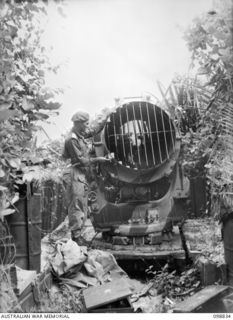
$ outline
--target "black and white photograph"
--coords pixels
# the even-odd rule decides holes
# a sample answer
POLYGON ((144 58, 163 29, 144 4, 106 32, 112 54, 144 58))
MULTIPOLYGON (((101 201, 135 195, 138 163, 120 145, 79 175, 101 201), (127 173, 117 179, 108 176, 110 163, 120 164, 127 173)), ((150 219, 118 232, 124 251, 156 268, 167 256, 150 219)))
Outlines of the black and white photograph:
POLYGON ((73 319, 85 317, 131 317, 154 317, 157 313, 160 318, 201 317, 212 319, 231 319, 233 312, 233 0, 0 0, 0 319, 73 319))

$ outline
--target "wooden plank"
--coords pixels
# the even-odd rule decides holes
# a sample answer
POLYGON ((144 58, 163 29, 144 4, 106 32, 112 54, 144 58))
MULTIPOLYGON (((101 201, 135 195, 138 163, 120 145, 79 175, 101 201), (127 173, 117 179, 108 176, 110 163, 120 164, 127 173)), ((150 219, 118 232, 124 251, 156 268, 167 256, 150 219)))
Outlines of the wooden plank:
POLYGON ((202 306, 211 300, 211 299, 216 298, 228 292, 229 288, 229 286, 217 285, 211 285, 213 286, 208 286, 198 292, 186 300, 180 303, 173 309, 173 313, 187 313, 194 312, 202 306))
POLYGON ((20 296, 28 286, 33 282, 34 282, 37 276, 36 270, 25 270, 18 267, 16 267, 17 279, 18 281, 17 288, 20 296))
POLYGON ((43 272, 39 274, 36 274, 36 271, 32 271, 24 270, 21 269, 21 278, 23 277, 27 278, 27 281, 22 283, 20 289, 22 289, 30 280, 30 283, 24 289, 20 294, 18 297, 18 301, 24 313, 25 312, 30 312, 34 307, 40 303, 40 296, 41 292, 45 292, 51 288, 52 282, 52 275, 50 271, 50 269, 48 269, 43 272), (32 277, 34 272, 36 276, 37 277, 32 277))
POLYGON ((131 290, 128 283, 125 279, 118 279, 120 280, 115 280, 110 282, 106 284, 95 287, 91 287, 83 291, 84 301, 85 301, 86 309, 89 310, 105 305, 109 304, 113 302, 127 297, 132 294, 131 290))

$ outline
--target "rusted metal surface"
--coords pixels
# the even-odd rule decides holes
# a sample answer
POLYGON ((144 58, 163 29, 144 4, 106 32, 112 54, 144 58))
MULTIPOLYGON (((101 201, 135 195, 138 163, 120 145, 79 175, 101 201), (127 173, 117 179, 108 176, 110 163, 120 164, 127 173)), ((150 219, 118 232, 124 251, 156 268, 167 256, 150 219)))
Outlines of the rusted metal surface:
POLYGON ((228 286, 216 285, 212 285, 214 286, 208 286, 194 294, 194 295, 182 302, 175 307, 173 311, 175 313, 191 313, 195 312, 195 313, 199 312, 203 313, 204 312, 227 312, 227 310, 224 310, 224 306, 221 300, 220 299, 224 296, 228 294, 230 289, 228 286))
POLYGON ((29 270, 37 270, 37 272, 40 272, 41 252, 41 221, 42 223, 41 216, 41 195, 39 192, 35 192, 27 201, 27 218, 26 225, 28 233, 28 262, 29 270))
POLYGON ((91 287, 83 291, 84 300, 87 311, 91 310, 108 305, 116 301, 121 300, 131 295, 132 293, 128 283, 125 279, 117 279, 105 284, 95 287, 91 287))
POLYGON ((54 230, 64 219, 66 215, 66 211, 63 184, 54 181, 48 180, 42 186, 42 188, 33 190, 33 185, 25 185, 25 192, 20 198, 16 205, 17 212, 6 217, 8 225, 8 233, 5 232, 3 244, 0 244, 0 252, 2 264, 10 264, 15 255, 15 262, 20 267, 27 270, 36 270, 40 273, 41 249, 41 237, 54 230))
POLYGON ((2 264, 1 267, 1 273, 2 271, 1 278, 2 276, 1 281, 2 281, 6 280, 9 285, 9 283, 11 284, 11 288, 13 289, 15 294, 19 293, 18 292, 18 287, 17 289, 18 282, 16 270, 16 268, 15 264, 2 264))
POLYGON ((0 260, 2 265, 11 265, 15 263, 15 256, 16 250, 13 237, 12 236, 10 233, 9 227, 6 221, 5 220, 3 221, 0 220, 0 260))
POLYGON ((197 218, 202 216, 205 214, 206 208, 207 195, 206 194, 206 178, 204 177, 197 177, 195 178, 191 178, 190 181, 190 189, 191 201, 191 205, 192 215, 197 218))
POLYGON ((230 285, 232 286, 233 284, 233 217, 231 217, 223 223, 223 235, 224 253, 225 259, 227 266, 228 280, 230 285))
POLYGON ((42 235, 45 235, 52 231, 64 220, 66 215, 67 215, 67 211, 65 201, 64 189, 62 183, 51 180, 45 180, 42 185, 41 207, 42 225, 42 235))
POLYGON ((201 282, 203 286, 212 285, 218 283, 224 285, 228 284, 227 283, 227 269, 226 264, 218 262, 214 262, 204 257, 200 257, 196 260, 196 264, 198 268, 199 269, 201 282))
POLYGON ((16 264, 23 269, 40 271, 41 242, 41 197, 40 193, 36 192, 32 195, 29 191, 27 194, 16 203, 17 212, 7 217, 7 220, 9 227, 10 232, 14 239, 15 244, 16 248, 16 264))
MULTIPOLYGON (((174 233, 170 239, 165 235, 164 236, 159 243, 151 245, 144 243, 145 244, 135 245, 140 242, 138 240, 134 245, 133 243, 129 244, 128 238, 122 237, 124 241, 116 243, 112 243, 107 241, 100 236, 98 236, 94 239, 92 243, 92 247, 98 249, 106 251, 112 253, 117 260, 133 260, 137 259, 152 260, 163 260, 171 257, 184 260, 185 258, 185 253, 182 244, 178 229, 174 229, 174 233)), ((191 250, 189 255, 194 259, 198 255, 200 255, 201 251, 197 251, 191 250)))

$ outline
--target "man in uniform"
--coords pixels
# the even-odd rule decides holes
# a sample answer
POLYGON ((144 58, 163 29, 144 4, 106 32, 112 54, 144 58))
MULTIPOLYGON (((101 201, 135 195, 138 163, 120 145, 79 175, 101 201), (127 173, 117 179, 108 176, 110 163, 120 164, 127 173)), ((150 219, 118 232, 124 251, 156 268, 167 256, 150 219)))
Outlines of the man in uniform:
POLYGON ((70 166, 63 176, 63 180, 65 185, 68 205, 68 212, 69 226, 71 230, 71 238, 78 243, 82 242, 81 231, 87 215, 87 202, 88 186, 86 176, 87 171, 92 164, 109 161, 106 157, 90 157, 88 144, 86 138, 91 136, 94 132, 91 132, 89 126, 89 114, 83 111, 77 111, 72 118, 73 126, 69 135, 64 144, 63 157, 65 159, 70 159, 71 163, 70 166))

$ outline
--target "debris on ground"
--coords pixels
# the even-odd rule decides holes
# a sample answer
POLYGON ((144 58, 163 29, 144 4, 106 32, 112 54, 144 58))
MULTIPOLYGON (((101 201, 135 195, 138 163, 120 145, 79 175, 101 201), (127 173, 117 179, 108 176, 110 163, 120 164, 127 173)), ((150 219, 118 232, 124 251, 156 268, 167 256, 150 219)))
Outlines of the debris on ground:
POLYGON ((12 286, 10 275, 4 270, 4 266, 0 266, 0 302, 1 300, 0 307, 0 313, 3 313, 7 311, 7 310, 11 310, 11 312, 22 312, 22 311, 18 303, 18 300, 16 295, 13 289, 13 284, 12 286))
MULTIPOLYGON (((177 302, 191 295, 200 290, 201 286, 200 277, 198 269, 194 267, 188 269, 184 271, 179 275, 176 270, 169 271, 169 266, 167 263, 162 269, 158 271, 154 271, 152 266, 147 269, 147 273, 154 276, 152 280, 147 284, 148 292, 148 296, 154 296, 159 297, 159 302, 160 306, 161 307, 157 306, 157 312, 166 312, 174 307, 177 302)), ((143 299, 142 303, 145 309, 145 301, 149 299, 143 299)), ((139 302, 138 305, 140 307, 139 302)))
POLYGON ((232 290, 229 286, 219 285, 213 285, 205 287, 197 293, 183 301, 177 304, 173 310, 174 313, 195 313, 193 312, 204 313, 208 312, 211 313, 222 313, 229 312, 227 308, 231 306, 226 306, 226 300, 231 299, 232 297, 232 290))
POLYGON ((199 251, 201 255, 207 257, 211 260, 215 262, 224 263, 225 259, 224 258, 224 251, 221 232, 221 227, 218 222, 211 218, 206 218, 204 219, 187 219, 184 224, 183 228, 187 245, 189 250, 192 251, 192 250, 199 251))
POLYGON ((82 248, 75 242, 70 239, 66 240, 65 238, 63 241, 59 241, 55 243, 55 254, 52 258, 51 265, 52 263, 52 269, 55 275, 58 277, 64 276, 69 273, 74 273, 74 271, 79 272, 83 264, 87 259, 87 252, 86 247, 82 248), (72 269, 75 268, 75 270, 72 269))
POLYGON ((146 312, 150 313, 157 312, 161 312, 162 300, 163 300, 162 295, 158 295, 158 291, 154 288, 154 283, 152 282, 148 282, 150 283, 142 284, 141 290, 136 288, 131 296, 130 300, 135 312, 146 312))
POLYGON ((40 305, 34 307, 29 311, 38 313, 43 312, 49 312, 53 313, 55 310, 57 314, 58 313, 78 313, 83 312, 84 308, 81 296, 81 291, 74 287, 64 285, 60 286, 53 284, 51 288, 48 292, 43 293, 40 298, 40 305))
POLYGON ((158 294, 162 294, 165 297, 171 298, 171 299, 185 296, 197 291, 201 284, 200 281, 200 277, 198 269, 194 267, 188 269, 179 274, 178 275, 176 270, 169 272, 167 263, 161 270, 157 271, 152 271, 149 267, 148 273, 154 274, 153 282, 153 286, 157 289, 158 294))
MULTIPOLYGON (((205 267, 214 264, 219 265, 224 259, 224 251, 220 249, 222 245, 219 228, 214 221, 205 220, 188 220, 184 228, 185 236, 189 250, 196 250, 197 254, 193 260, 193 264, 179 269, 172 267, 170 263, 166 264, 159 270, 154 270, 152 265, 146 270, 147 276, 143 279, 138 280, 130 278, 119 266, 113 255, 109 252, 91 248, 87 246, 79 246, 70 239, 70 235, 67 219, 53 232, 42 239, 42 262, 43 266, 52 265, 54 280, 52 287, 46 295, 41 300, 41 304, 37 312, 53 312, 54 308, 59 312, 86 312, 83 297, 83 291, 89 288, 94 288, 108 284, 116 279, 126 278, 132 293, 129 299, 134 312, 153 313, 164 313, 171 312, 180 301, 185 301, 197 292, 203 288, 203 276, 200 264, 205 267), (214 247, 220 250, 214 253, 214 247)), ((84 233, 86 239, 87 234, 89 243, 94 235, 93 231, 90 236, 91 225, 88 224, 84 233)))
POLYGON ((158 295, 154 296, 147 295, 140 298, 139 300, 132 302, 133 307, 135 312, 150 313, 160 313, 164 312, 164 308, 162 303, 163 301, 162 295, 158 295))
POLYGON ((103 311, 103 310, 111 312, 120 311, 125 311, 129 312, 133 311, 132 306, 129 301, 129 297, 132 293, 131 289, 127 280, 123 278, 119 278, 121 279, 114 280, 105 284, 87 288, 87 289, 83 290, 83 294, 84 302, 86 309, 91 312, 99 311, 103 311))
POLYGON ((70 239, 62 241, 60 241, 55 244, 55 254, 52 258, 51 263, 54 276, 59 283, 81 288, 85 288, 91 285, 93 286, 107 282, 117 278, 126 277, 126 273, 119 267, 113 255, 110 253, 99 250, 89 250, 84 246, 80 246, 75 242, 70 239))

